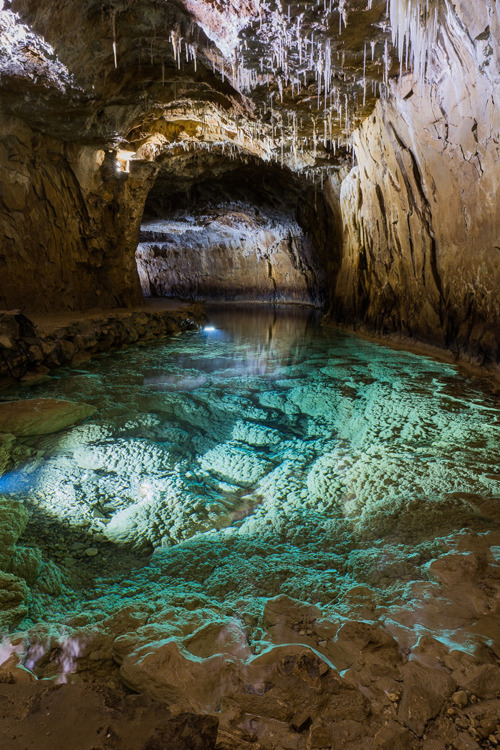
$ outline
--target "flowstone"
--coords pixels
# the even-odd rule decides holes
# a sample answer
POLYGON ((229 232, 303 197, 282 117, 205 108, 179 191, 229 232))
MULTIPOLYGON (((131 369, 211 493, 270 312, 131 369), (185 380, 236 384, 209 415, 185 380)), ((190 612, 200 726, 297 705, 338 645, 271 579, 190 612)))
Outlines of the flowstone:
POLYGON ((98 358, 76 373, 69 371, 33 386, 32 395, 45 399, 86 397, 96 409, 87 422, 50 435, 17 437, 2 482, 6 497, 1 503, 10 533, 1 549, 5 628, 24 627, 5 647, 9 659, 16 640, 20 662, 42 677, 82 675, 116 686, 119 681, 183 711, 219 712, 219 744, 228 748, 253 746, 308 750, 340 745, 350 748, 424 748, 422 735, 457 737, 466 718, 447 712, 458 689, 484 703, 498 700, 500 570, 497 463, 500 434, 497 401, 473 383, 464 381, 452 367, 313 327, 296 338, 291 324, 282 337, 268 335, 274 319, 243 321, 240 334, 231 312, 232 335, 224 331, 224 313, 208 329, 167 343, 98 358))

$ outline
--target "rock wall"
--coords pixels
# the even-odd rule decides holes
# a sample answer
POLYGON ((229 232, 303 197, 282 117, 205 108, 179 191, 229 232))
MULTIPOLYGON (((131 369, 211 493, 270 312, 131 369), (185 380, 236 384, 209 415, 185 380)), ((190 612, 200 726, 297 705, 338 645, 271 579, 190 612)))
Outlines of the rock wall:
POLYGON ((290 213, 255 208, 249 205, 231 204, 197 216, 181 213, 176 221, 150 221, 143 226, 136 256, 144 296, 178 296, 196 299, 208 299, 285 302, 321 305, 326 298, 326 281, 322 265, 312 241, 303 231, 290 213))
MULTIPOLYGON (((60 320, 49 322, 41 320, 40 325, 18 311, 0 312, 0 378, 19 380, 43 374, 56 367, 80 361, 96 354, 158 337, 193 329, 204 320, 203 306, 178 302, 170 307, 160 308, 117 309, 112 312, 91 312, 69 321, 63 314, 60 320)), ((0 452, 0 477, 2 470, 2 461, 0 452)))
POLYGON ((156 166, 148 163, 135 164, 132 174, 117 172, 113 153, 91 147, 62 142, 34 131, 21 120, 5 117, 0 120, 0 308, 21 307, 26 310, 85 309, 95 307, 127 306, 140 302, 141 296, 134 258, 143 206, 156 166))
POLYGON ((362 325, 384 334, 399 331, 411 337, 465 352, 482 360, 500 359, 500 215, 498 189, 500 181, 499 43, 500 33, 498 3, 486 0, 473 4, 460 0, 452 6, 448 3, 443 7, 438 40, 429 62, 427 82, 421 84, 409 74, 393 85, 389 102, 379 102, 373 114, 355 134, 357 165, 342 184, 341 199, 344 227, 344 243, 333 303, 334 316, 347 324, 362 325))

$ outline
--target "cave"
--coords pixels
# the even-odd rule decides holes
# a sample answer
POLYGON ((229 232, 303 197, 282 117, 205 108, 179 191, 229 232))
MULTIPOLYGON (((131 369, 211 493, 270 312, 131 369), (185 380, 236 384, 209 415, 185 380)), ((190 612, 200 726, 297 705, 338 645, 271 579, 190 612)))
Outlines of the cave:
POLYGON ((328 217, 322 196, 311 196, 311 186, 303 186, 295 174, 278 168, 251 162, 247 164, 217 156, 208 169, 205 160, 200 164, 196 154, 192 172, 187 166, 183 175, 171 175, 168 163, 160 172, 146 200, 136 256, 142 292, 145 297, 177 297, 206 301, 310 305, 321 308, 327 301, 327 276, 328 238, 334 234, 332 217, 328 217))
POLYGON ((0 748, 47 750, 490 750, 500 746, 500 7, 497 0, 295 0, 29 0, 0 0, 0 748))

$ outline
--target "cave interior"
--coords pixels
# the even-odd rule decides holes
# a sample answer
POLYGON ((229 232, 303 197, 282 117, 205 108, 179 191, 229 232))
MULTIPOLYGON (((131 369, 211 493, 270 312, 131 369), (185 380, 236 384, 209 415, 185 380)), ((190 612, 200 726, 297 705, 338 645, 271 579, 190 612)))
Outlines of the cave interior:
POLYGON ((0 746, 9 750, 29 748, 157 750, 476 750, 500 745, 500 0, 110 0, 0 0, 0 746))

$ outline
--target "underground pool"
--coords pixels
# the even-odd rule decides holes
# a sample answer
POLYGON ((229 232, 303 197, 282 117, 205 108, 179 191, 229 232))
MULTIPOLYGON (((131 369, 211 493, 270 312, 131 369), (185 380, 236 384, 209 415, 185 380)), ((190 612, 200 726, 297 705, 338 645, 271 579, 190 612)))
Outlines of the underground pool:
MULTIPOLYGON (((325 717, 325 708, 308 706, 323 664, 348 691, 345 721, 377 724, 377 711, 388 710, 417 736, 459 686, 491 701, 498 689, 500 560, 500 411, 498 399, 480 383, 463 377, 455 366, 382 346, 321 324, 317 313, 302 308, 209 308, 207 323, 197 331, 99 356, 79 366, 59 370, 30 386, 17 386, 3 392, 2 399, 59 399, 85 403, 97 409, 84 423, 53 434, 16 439, 13 468, 0 479, 3 505, 20 501, 29 514, 8 572, 26 582, 23 619, 14 616, 2 647, 18 654, 24 666, 40 677, 95 680, 144 692, 186 711, 219 712, 231 731, 269 734, 274 721, 283 723, 283 704, 307 703, 307 718, 325 717), (406 672, 412 666, 430 691, 434 672, 442 702, 420 714, 403 703, 406 672), (307 697, 290 691, 290 674, 300 675, 297 658, 312 660, 307 697), (257 715, 251 731, 236 709, 244 696, 246 714, 257 715), (275 665, 283 652, 291 671, 275 665)), ((298 730, 287 728, 276 747, 303 747, 284 742, 298 730)))

